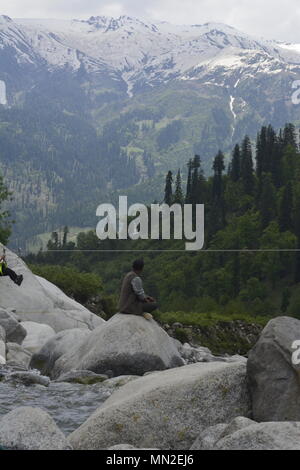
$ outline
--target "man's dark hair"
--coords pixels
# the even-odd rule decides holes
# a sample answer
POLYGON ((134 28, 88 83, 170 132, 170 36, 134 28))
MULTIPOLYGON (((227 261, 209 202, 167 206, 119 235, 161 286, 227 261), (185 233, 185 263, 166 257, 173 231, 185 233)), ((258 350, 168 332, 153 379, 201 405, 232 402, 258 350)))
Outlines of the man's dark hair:
POLYGON ((132 267, 134 271, 142 271, 144 267, 144 261, 143 259, 139 259, 134 261, 132 267))

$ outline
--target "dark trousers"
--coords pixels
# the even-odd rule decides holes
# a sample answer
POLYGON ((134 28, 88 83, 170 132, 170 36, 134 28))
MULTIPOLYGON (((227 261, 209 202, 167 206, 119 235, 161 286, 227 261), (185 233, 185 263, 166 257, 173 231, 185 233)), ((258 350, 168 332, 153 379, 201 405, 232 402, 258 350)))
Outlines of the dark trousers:
MULTIPOLYGON (((142 305, 142 314, 144 313, 151 313, 155 310, 159 308, 159 305, 155 302, 143 302, 142 305)), ((119 312, 121 313, 131 315, 135 315, 140 316, 141 314, 137 314, 126 312, 119 312)))
POLYGON ((152 313, 154 310, 158 309, 158 304, 155 302, 144 302, 142 308, 144 313, 152 313))
POLYGON ((9 276, 12 281, 15 282, 17 281, 18 277, 16 273, 14 271, 7 267, 3 266, 2 269, 2 276, 9 276))

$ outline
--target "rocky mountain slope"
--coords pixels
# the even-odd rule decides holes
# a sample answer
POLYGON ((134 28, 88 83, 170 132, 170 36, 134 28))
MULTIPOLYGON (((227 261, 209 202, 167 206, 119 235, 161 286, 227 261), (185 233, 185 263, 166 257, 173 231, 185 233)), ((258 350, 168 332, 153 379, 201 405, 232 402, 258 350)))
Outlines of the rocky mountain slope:
POLYGON ((40 232, 50 231, 60 225, 94 226, 94 211, 101 199, 113 198, 114 191, 130 189, 136 201, 149 201, 158 196, 158 184, 167 169, 182 167, 194 153, 200 153, 207 173, 211 170, 211 160, 220 147, 226 152, 247 133, 254 137, 261 124, 270 124, 277 128, 287 122, 299 123, 299 107, 292 103, 293 85, 300 73, 300 45, 283 43, 256 38, 223 24, 214 23, 182 26, 151 22, 125 16, 117 18, 92 17, 87 20, 46 20, 14 19, 0 16, 0 168, 16 197, 12 208, 17 220, 23 219, 16 231, 19 245, 24 245, 24 239, 40 232), (144 181, 150 178, 153 184, 145 189, 144 181), (32 232, 33 221, 40 221, 32 232))

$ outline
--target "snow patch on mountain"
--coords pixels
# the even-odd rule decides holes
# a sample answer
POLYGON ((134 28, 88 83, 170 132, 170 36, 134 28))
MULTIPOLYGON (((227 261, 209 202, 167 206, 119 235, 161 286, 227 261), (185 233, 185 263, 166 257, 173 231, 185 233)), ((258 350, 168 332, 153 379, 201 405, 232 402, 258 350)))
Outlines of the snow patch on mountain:
MULTIPOLYGON (((234 124, 237 118, 237 116, 234 110, 234 103, 235 99, 234 97, 230 95, 230 109, 233 116, 234 122, 234 124)), ((233 123, 232 128, 232 137, 231 135, 232 139, 235 131, 235 126, 233 123)))
POLYGON ((300 53, 300 44, 281 44, 280 46, 281 48, 296 52, 300 53))
POLYGON ((233 116, 234 120, 236 120, 237 116, 235 112, 234 111, 234 104, 235 98, 232 96, 230 96, 230 109, 233 116))
POLYGON ((7 98, 6 87, 6 83, 2 80, 0 80, 0 104, 3 105, 7 105, 7 98))
POLYGON ((300 63, 300 45, 280 43, 250 36, 230 26, 219 23, 211 23, 188 25, 173 25, 166 22, 153 22, 124 15, 117 18, 101 16, 93 16, 86 20, 24 19, 13 20, 4 16, 0 16, 0 50, 7 46, 12 47, 16 50, 16 58, 19 63, 46 64, 49 70, 66 69, 76 72, 82 68, 88 73, 98 73, 104 71, 113 79, 123 80, 127 85, 127 93, 131 98, 134 94, 136 86, 156 86, 174 80, 197 80, 217 86, 236 87, 242 79, 254 77, 259 73, 272 74, 297 71, 300 63))

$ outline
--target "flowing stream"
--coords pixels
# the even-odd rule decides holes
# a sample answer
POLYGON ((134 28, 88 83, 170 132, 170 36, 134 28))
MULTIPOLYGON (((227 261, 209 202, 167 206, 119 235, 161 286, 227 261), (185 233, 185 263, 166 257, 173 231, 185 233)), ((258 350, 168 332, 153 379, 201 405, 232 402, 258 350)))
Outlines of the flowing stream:
POLYGON ((92 385, 87 385, 51 382, 48 388, 40 385, 33 385, 27 386, 6 381, 0 381, 0 418, 15 408, 22 406, 27 406, 38 407, 44 410, 50 414, 60 429, 67 435, 77 428, 113 393, 114 389, 109 389, 100 383, 92 385))

